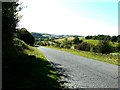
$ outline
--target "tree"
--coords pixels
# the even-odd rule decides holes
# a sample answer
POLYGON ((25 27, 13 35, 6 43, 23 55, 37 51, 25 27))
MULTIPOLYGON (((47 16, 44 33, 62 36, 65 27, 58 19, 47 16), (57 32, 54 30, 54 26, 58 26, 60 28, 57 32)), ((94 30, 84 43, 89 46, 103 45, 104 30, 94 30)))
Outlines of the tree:
POLYGON ((104 39, 109 40, 111 40, 111 37, 108 35, 106 35, 104 39))
POLYGON ((98 40, 102 40, 106 37, 103 35, 98 35, 97 38, 98 40))
POLYGON ((86 36, 85 39, 92 39, 92 36, 86 36))
POLYGON ((21 10, 16 8, 20 5, 16 2, 3 2, 2 5, 2 34, 3 44, 7 43, 8 45, 8 41, 9 43, 12 39, 16 30, 16 27, 19 20, 18 11, 19 11, 21 10))
POLYGON ((75 44, 79 44, 80 42, 79 38, 77 37, 76 36, 73 40, 74 45, 75 44))
POLYGON ((98 36, 94 35, 96 36, 92 36, 92 39, 97 40, 98 38, 98 36))
POLYGON ((19 30, 18 31, 18 38, 22 40, 26 43, 32 46, 33 44, 34 46, 35 40, 35 39, 31 33, 26 30, 28 29, 22 28, 19 30))
POLYGON ((117 36, 112 36, 111 39, 112 42, 116 42, 117 40, 117 36))
MULTIPOLYGON (((17 51, 14 46, 13 43, 13 41, 14 35, 17 29, 16 28, 17 24, 19 20, 18 11, 19 11, 21 10, 16 8, 20 5, 16 2, 2 2, 2 60, 3 60, 2 64, 3 68, 2 66, 3 73, 1 74, 3 74, 3 78, 2 78, 4 82, 2 83, 4 83, 2 87, 5 89, 7 89, 12 86, 13 89, 13 85, 15 88, 14 83, 15 85, 17 79, 16 76, 17 78, 16 74, 17 75, 16 71, 20 71, 16 68, 19 68, 19 66, 16 66, 16 60, 17 62, 19 61, 14 59, 16 59, 17 51), (16 78, 16 80, 14 79, 12 78, 16 78)), ((19 75, 20 77, 20 74, 19 75)))
POLYGON ((101 40, 98 45, 98 51, 103 54, 108 54, 112 52, 113 50, 113 48, 111 44, 110 46, 109 40, 103 39, 105 40, 101 40))
POLYGON ((118 35, 117 40, 119 43, 120 41, 120 35, 118 35))

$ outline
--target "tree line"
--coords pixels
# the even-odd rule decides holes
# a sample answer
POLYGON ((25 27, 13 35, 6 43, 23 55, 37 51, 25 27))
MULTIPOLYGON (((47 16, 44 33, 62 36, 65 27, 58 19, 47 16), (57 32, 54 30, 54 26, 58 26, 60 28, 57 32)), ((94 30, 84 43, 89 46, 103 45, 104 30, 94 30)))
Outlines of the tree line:
POLYGON ((106 39, 109 40, 113 42, 119 42, 120 40, 120 35, 117 36, 113 35, 115 36, 105 35, 95 35, 93 36, 89 35, 85 37, 85 39, 89 39, 98 40, 102 40, 106 39))

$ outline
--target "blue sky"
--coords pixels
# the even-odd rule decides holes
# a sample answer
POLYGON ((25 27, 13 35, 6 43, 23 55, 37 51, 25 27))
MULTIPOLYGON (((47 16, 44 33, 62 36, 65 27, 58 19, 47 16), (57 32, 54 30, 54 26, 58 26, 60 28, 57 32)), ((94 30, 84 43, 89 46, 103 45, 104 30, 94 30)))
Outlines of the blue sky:
POLYGON ((77 3, 69 2, 65 2, 66 5, 74 11, 76 11, 74 12, 80 14, 78 15, 83 15, 87 17, 99 20, 102 20, 100 19, 107 21, 111 21, 109 22, 113 24, 117 22, 118 17, 117 12, 118 14, 118 3, 114 2, 81 2, 77 3))
POLYGON ((113 35, 117 35, 118 33, 118 2, 114 0, 114 3, 113 1, 109 2, 93 2, 95 1, 89 2, 81 2, 81 0, 35 0, 31 2, 30 2, 27 0, 20 0, 23 1, 23 5, 27 5, 27 8, 24 9, 19 13, 23 15, 23 19, 21 21, 21 26, 26 28, 31 32, 49 33, 54 34, 68 34, 87 35, 96 35, 100 34, 113 35))
POLYGON ((118 3, 114 2, 82 2, 84 3, 80 2, 78 3, 68 2, 69 1, 65 2, 66 5, 74 11, 80 15, 81 15, 91 18, 95 19, 99 21, 100 19, 100 21, 103 20, 106 22, 108 22, 114 25, 115 23, 115 26, 118 22, 117 23, 118 17, 118 13, 117 15, 118 11, 118 3))

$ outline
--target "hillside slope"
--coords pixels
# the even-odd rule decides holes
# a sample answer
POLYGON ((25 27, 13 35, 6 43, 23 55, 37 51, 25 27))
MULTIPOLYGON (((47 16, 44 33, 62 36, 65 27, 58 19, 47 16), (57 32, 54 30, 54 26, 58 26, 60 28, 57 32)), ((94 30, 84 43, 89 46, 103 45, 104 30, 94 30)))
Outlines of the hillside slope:
POLYGON ((34 47, 27 45, 26 43, 19 39, 15 38, 13 41, 13 44, 5 47, 3 49, 3 89, 23 89, 27 88, 31 89, 32 88, 36 88, 48 90, 55 90, 60 88, 60 84, 58 83, 59 77, 57 73, 55 71, 51 66, 50 64, 41 52, 34 47))

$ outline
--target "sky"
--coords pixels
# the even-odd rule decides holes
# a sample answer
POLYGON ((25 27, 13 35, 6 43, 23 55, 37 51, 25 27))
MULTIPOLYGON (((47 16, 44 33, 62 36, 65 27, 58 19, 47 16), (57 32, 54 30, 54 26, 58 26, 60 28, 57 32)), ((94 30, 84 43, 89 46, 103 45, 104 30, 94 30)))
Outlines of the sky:
POLYGON ((51 0, 31 0, 31 2, 27 0, 20 0, 20 2, 23 2, 22 6, 28 6, 25 8, 20 12, 20 15, 24 15, 23 16, 19 24, 20 27, 25 27, 28 31, 32 32, 45 33, 61 35, 59 34, 79 35, 85 36, 88 35, 96 35, 100 34, 109 35, 118 35, 118 1, 116 0, 110 0, 108 1, 102 0, 95 2, 97 1, 92 0, 86 1, 88 0, 51 0))

